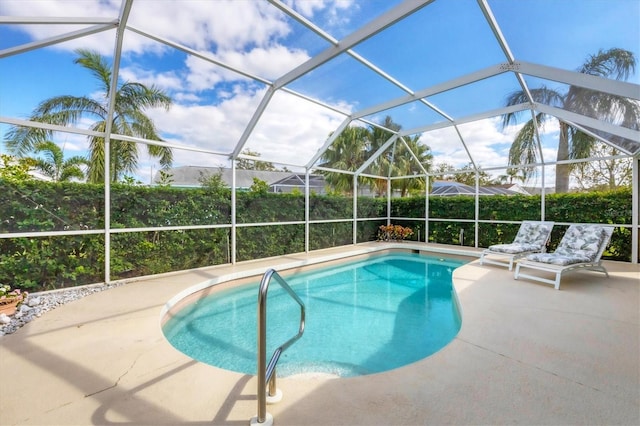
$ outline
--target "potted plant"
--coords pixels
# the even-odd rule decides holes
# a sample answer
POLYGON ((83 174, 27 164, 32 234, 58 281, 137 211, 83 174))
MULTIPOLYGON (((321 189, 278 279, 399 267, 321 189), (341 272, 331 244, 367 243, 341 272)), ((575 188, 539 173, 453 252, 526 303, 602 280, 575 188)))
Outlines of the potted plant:
POLYGON ((28 294, 27 292, 23 292, 19 289, 13 289, 13 291, 9 285, 0 284, 0 314, 13 315, 18 307, 22 302, 26 300, 28 294))

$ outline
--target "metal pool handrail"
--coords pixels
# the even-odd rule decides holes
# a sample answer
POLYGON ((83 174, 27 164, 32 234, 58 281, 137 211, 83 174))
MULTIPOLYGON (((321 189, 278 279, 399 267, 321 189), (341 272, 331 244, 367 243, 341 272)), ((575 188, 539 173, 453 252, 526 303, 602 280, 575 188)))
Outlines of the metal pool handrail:
POLYGON ((281 354, 285 350, 301 337, 304 331, 305 325, 305 306, 303 302, 280 275, 274 269, 270 269, 265 272, 260 284, 258 299, 258 340, 257 338, 258 355, 257 360, 258 370, 257 374, 258 384, 257 394, 258 398, 258 408, 257 423, 264 423, 267 417, 266 407, 267 393, 267 382, 269 385, 269 396, 274 396, 277 394, 276 383, 276 366, 281 354), (300 306, 300 324, 298 333, 275 350, 268 364, 266 362, 266 334, 267 312, 267 294, 269 285, 272 278, 274 278, 300 306))

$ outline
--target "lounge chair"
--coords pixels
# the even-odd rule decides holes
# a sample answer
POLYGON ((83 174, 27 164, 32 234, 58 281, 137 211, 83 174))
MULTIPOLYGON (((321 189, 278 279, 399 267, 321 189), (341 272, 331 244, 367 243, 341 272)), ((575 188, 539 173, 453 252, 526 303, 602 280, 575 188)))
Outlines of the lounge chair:
POLYGON ((571 270, 584 269, 603 272, 608 277, 607 269, 601 264, 601 257, 613 233, 614 227, 597 225, 571 225, 567 230, 554 253, 540 253, 528 255, 517 263, 515 273, 515 279, 522 277, 554 285, 555 289, 559 289, 562 274, 571 270), (520 272, 522 268, 534 269, 555 274, 555 279, 549 279, 520 272))
POLYGON ((501 266, 508 266, 510 272, 513 268, 513 265, 516 260, 528 254, 544 252, 552 230, 554 222, 523 221, 513 242, 508 244, 498 244, 490 246, 482 252, 480 259, 480 264, 483 265, 484 263, 493 264, 501 266))

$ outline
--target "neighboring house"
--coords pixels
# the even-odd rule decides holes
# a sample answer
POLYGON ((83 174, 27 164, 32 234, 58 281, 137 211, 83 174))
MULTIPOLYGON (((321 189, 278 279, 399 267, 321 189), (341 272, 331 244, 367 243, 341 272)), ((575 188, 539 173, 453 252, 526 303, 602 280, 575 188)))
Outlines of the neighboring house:
MULTIPOLYGON (((303 193, 305 188, 305 175, 301 174, 289 173, 290 175, 278 181, 270 184, 270 188, 272 192, 283 193, 288 193, 296 189, 303 193)), ((323 175, 309 175, 309 191, 318 194, 325 194, 325 180, 323 175)))
POLYGON ((518 184, 516 183, 512 183, 508 184, 492 185, 483 187, 490 190, 494 188, 500 190, 508 190, 510 196, 513 193, 524 195, 532 195, 530 192, 518 184))
MULTIPOLYGON (((467 195, 474 196, 476 192, 475 187, 454 181, 434 181, 430 195, 443 196, 467 195)), ((507 185, 502 185, 480 186, 478 190, 479 195, 531 195, 516 184, 509 184, 507 185)))
MULTIPOLYGON (((542 187, 525 187, 525 190, 529 193, 533 195, 541 195, 542 191, 542 187)), ((553 187, 545 187, 545 194, 554 194, 555 192, 555 188, 553 187)))
POLYGON ((51 177, 47 176, 37 170, 31 169, 27 173, 32 177, 37 180, 51 182, 54 180, 51 177))
MULTIPOLYGON (((36 180, 43 181, 51 182, 52 180, 50 177, 45 175, 36 169, 30 166, 27 172, 30 176, 36 180)), ((19 163, 15 158, 10 156, 6 155, 6 158, 4 154, 0 162, 0 169, 5 167, 4 161, 8 161, 7 167, 10 166, 15 166, 19 164, 19 163)))
MULTIPOLYGON (((236 190, 244 191, 248 191, 254 183, 254 177, 267 183, 271 192, 286 193, 291 192, 296 189, 303 193, 305 189, 305 175, 301 174, 284 171, 269 171, 236 169, 236 190)), ((176 187, 193 188, 201 186, 200 179, 221 173, 221 180, 228 186, 232 187, 232 169, 219 167, 182 166, 169 169, 165 172, 171 176, 171 181, 170 185, 176 187)), ((319 175, 310 175, 310 191, 319 194, 325 194, 325 186, 324 177, 319 175)), ((160 171, 153 177, 156 184, 160 181, 160 171)))

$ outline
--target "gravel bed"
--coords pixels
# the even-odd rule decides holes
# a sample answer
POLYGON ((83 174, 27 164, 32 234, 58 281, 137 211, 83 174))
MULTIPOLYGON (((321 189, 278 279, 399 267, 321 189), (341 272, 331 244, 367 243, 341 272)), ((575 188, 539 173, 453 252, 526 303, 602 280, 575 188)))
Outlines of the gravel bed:
POLYGON ((18 309, 14 315, 8 316, 5 314, 0 314, 0 338, 5 335, 13 333, 26 324, 40 317, 47 312, 65 304, 82 298, 91 294, 103 291, 126 284, 123 282, 117 283, 92 285, 38 293, 30 294, 25 301, 18 309))

